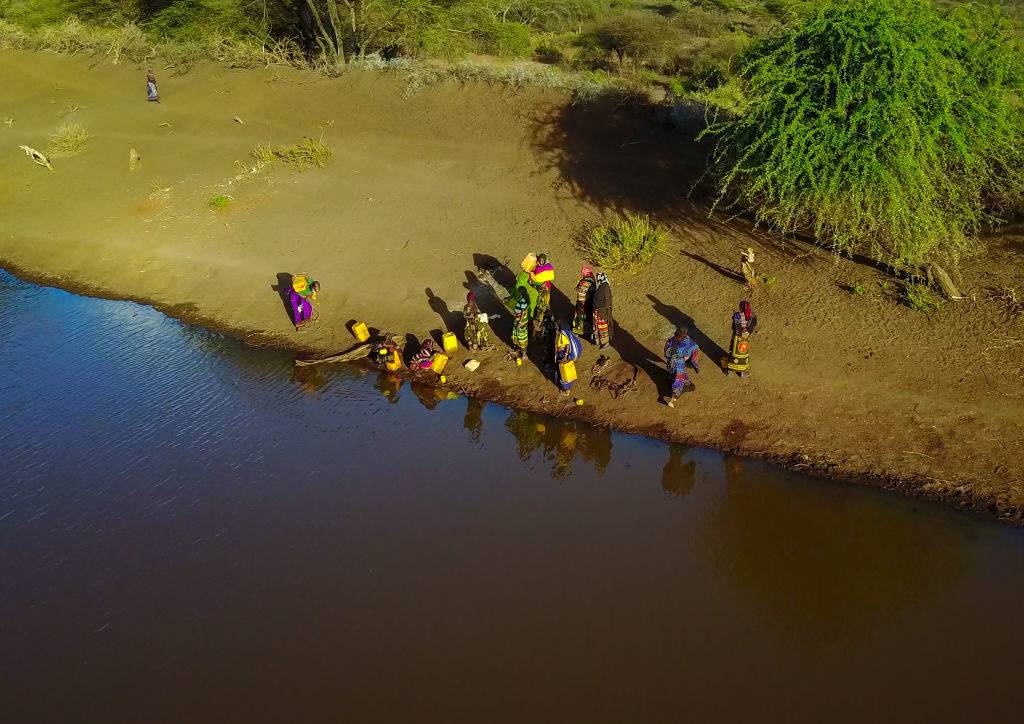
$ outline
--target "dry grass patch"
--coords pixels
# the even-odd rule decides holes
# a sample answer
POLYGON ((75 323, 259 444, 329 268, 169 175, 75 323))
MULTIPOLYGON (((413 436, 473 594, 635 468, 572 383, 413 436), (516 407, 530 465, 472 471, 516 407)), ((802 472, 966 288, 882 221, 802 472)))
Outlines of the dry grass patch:
POLYGON ((278 161, 294 165, 303 170, 314 167, 322 168, 334 152, 326 145, 322 136, 316 140, 305 136, 298 144, 287 146, 257 145, 252 152, 252 156, 257 160, 257 166, 261 168, 278 161))
POLYGON ((51 135, 48 140, 47 155, 54 157, 69 157, 79 154, 86 148, 93 136, 86 131, 80 124, 64 124, 51 135))

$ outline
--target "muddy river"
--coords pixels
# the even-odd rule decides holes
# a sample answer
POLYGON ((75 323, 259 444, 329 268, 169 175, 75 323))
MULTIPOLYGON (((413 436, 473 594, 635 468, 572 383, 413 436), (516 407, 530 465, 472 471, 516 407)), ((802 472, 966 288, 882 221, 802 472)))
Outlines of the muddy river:
POLYGON ((944 721, 1019 716, 1024 673, 1024 531, 868 488, 807 478, 762 464, 455 398, 350 367, 294 369, 290 358, 173 321, 140 305, 91 299, 28 284, 0 272, 0 710, 3 722, 375 722, 944 721))

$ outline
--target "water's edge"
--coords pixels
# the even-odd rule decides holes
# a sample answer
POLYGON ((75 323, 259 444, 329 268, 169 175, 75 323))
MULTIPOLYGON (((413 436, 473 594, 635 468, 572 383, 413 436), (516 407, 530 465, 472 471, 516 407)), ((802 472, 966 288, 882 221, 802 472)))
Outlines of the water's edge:
MULTIPOLYGON (((830 481, 880 488, 890 492, 948 506, 968 514, 991 518, 1018 527, 1024 527, 1024 511, 1017 506, 1005 504, 993 495, 971 489, 970 480, 953 491, 937 487, 935 479, 920 475, 909 475, 893 472, 870 473, 850 468, 825 456, 815 459, 795 449, 784 453, 768 452, 742 443, 736 444, 719 435, 693 436, 673 433, 661 425, 648 426, 623 424, 612 416, 598 414, 595 408, 572 406, 564 411, 518 398, 498 382, 492 381, 484 384, 448 383, 445 387, 465 396, 533 413, 580 420, 595 426, 697 448, 708 448, 724 453, 763 460, 791 471, 830 481)), ((309 354, 329 352, 303 343, 293 337, 237 326, 202 313, 192 304, 169 304, 143 297, 130 296, 54 274, 28 269, 0 257, 0 268, 23 280, 37 285, 60 289, 81 296, 146 305, 171 318, 229 336, 249 346, 309 354)), ((406 372, 401 377, 413 380, 413 375, 406 372)), ((432 384, 436 383, 415 377, 421 383, 432 384)))

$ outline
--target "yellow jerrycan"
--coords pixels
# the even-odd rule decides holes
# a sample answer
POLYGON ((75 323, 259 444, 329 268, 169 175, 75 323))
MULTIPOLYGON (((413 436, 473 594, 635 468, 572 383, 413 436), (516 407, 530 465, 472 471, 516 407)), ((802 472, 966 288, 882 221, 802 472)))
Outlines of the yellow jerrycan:
POLYGON ((458 351, 459 346, 457 336, 452 332, 445 332, 442 337, 442 343, 444 351, 447 355, 451 355, 458 351))
POLYGON ((432 360, 431 369, 436 373, 440 375, 444 370, 449 358, 447 355, 440 353, 436 353, 432 360))
POLYGON ((567 360, 560 363, 559 366, 560 380, 564 383, 574 382, 577 378, 577 374, 574 362, 575 361, 567 360))
POLYGON ((360 343, 365 342, 369 339, 370 335, 367 325, 363 322, 356 322, 351 329, 353 335, 360 343))

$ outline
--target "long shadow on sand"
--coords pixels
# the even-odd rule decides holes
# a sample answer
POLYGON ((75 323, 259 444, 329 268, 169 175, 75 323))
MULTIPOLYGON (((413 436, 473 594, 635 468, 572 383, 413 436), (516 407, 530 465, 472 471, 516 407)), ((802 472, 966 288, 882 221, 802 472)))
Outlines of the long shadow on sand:
POLYGON ((276 291, 281 300, 286 316, 290 323, 294 324, 293 312, 290 299, 290 292, 292 288, 292 284, 293 274, 286 272, 278 272, 276 275, 278 283, 270 285, 271 290, 276 291))
POLYGON ((705 358, 704 362, 709 362, 721 371, 720 361, 727 353, 698 328, 692 317, 684 313, 676 307, 666 304, 653 295, 647 294, 648 298, 652 303, 656 312, 676 327, 687 327, 690 336, 697 344, 705 358))

